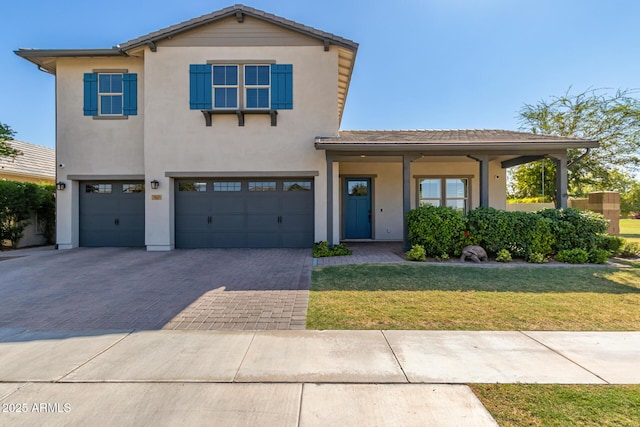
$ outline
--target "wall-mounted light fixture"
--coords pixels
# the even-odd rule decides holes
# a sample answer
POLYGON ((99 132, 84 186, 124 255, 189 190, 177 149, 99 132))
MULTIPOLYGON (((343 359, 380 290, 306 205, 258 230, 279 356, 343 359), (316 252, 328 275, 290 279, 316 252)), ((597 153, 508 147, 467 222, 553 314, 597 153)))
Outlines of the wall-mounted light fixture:
POLYGON ((63 182, 61 181, 56 183, 56 189, 59 191, 61 191, 65 189, 66 188, 66 184, 63 182))
POLYGON ((152 189, 154 189, 154 190, 159 188, 159 181, 154 179, 150 183, 152 189))

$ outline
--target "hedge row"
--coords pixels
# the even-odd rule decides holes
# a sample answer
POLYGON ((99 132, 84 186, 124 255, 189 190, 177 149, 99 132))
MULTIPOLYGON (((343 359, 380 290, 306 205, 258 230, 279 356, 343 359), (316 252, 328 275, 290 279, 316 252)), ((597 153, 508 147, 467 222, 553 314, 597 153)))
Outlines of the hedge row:
POLYGON ((55 231, 55 189, 54 185, 26 183, 0 180, 0 242, 8 240, 15 249, 22 236, 34 212, 37 216, 48 244, 52 242, 55 231))
POLYGON ((422 206, 409 212, 407 216, 410 244, 424 246, 428 256, 439 257, 445 254, 459 256, 463 247, 470 244, 479 244, 490 254, 494 255, 503 249, 517 257, 528 258, 532 254, 552 255, 564 250, 581 249, 589 253, 596 249, 605 249, 614 252, 619 249, 622 239, 604 235, 608 227, 608 223, 600 214, 572 209, 547 209, 537 212, 510 212, 489 208, 478 208, 465 215, 458 211, 445 207, 422 206))

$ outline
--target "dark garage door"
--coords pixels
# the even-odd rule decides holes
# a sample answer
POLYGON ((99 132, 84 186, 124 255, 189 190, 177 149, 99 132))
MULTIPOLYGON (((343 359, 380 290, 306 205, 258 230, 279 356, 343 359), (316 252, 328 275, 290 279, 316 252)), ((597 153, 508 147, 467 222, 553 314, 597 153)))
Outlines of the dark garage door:
POLYGON ((180 180, 176 182, 175 215, 176 247, 183 248, 280 248, 312 247, 314 232, 314 213, 313 180, 309 178, 293 178, 291 179, 242 179, 232 180, 198 179, 180 180))
POLYGON ((97 247, 128 247, 145 246, 145 217, 144 194, 144 183, 140 181, 117 182, 113 181, 102 181, 98 182, 81 182, 80 187, 79 205, 80 217, 80 246, 97 247))

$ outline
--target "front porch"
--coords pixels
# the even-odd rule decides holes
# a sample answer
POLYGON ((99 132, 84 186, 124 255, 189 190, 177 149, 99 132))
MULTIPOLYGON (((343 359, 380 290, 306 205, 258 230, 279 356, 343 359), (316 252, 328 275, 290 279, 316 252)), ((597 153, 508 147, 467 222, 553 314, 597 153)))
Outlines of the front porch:
POLYGON ((408 211, 423 204, 443 205, 467 211, 480 206, 506 209, 506 168, 544 158, 552 158, 556 163, 557 208, 567 207, 567 149, 596 147, 598 142, 509 131, 344 131, 337 137, 316 137, 316 148, 325 150, 327 172, 327 237, 330 244, 354 237, 374 241, 402 241, 405 251, 409 247, 407 226, 404 219, 408 211), (352 233, 353 226, 366 231, 368 219, 370 234, 352 233))

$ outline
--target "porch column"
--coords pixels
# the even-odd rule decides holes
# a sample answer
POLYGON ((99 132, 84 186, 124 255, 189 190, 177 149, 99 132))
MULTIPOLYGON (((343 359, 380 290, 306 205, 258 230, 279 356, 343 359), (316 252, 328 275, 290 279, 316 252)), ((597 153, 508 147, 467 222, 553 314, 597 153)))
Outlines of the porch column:
POLYGON ((567 160, 567 156, 566 152, 562 154, 553 156, 555 161, 556 169, 556 174, 555 178, 556 184, 556 208, 560 209, 563 208, 567 208, 568 202, 568 183, 567 160))
POLYGON ((327 240, 329 247, 333 247, 334 244, 333 239, 333 185, 334 187, 333 178, 333 156, 328 152, 326 152, 327 178, 327 240))
POLYGON ((489 207, 489 155, 475 155, 473 156, 469 155, 468 157, 476 160, 479 164, 479 199, 481 207, 489 207))
POLYGON ((411 178, 410 173, 412 156, 405 154, 403 156, 403 250, 407 252, 410 248, 408 227, 407 220, 407 214, 411 209, 411 178))

